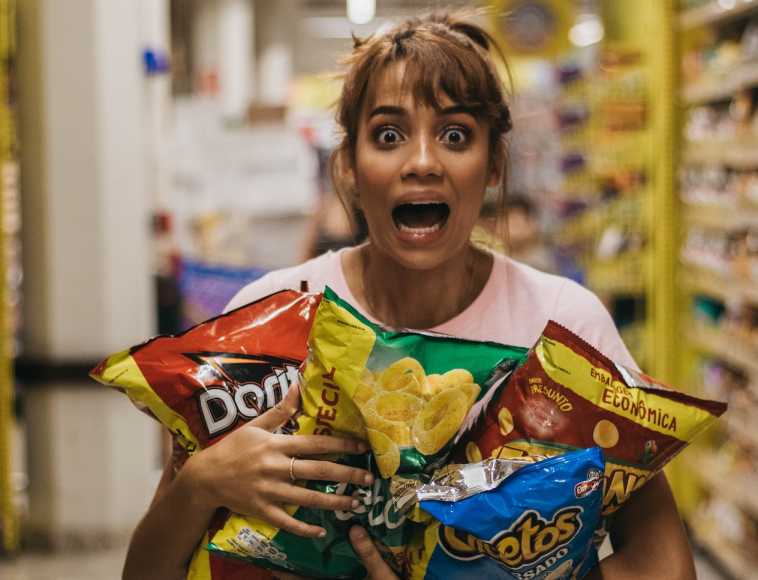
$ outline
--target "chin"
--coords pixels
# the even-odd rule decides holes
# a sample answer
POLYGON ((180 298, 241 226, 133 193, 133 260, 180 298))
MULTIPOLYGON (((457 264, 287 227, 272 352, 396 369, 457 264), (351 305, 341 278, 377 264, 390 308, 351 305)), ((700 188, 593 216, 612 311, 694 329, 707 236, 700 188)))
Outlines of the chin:
POLYGON ((465 243, 459 246, 451 247, 421 248, 394 247, 383 253, 397 264, 407 270, 420 271, 431 271, 443 266, 455 258, 465 246, 465 243))

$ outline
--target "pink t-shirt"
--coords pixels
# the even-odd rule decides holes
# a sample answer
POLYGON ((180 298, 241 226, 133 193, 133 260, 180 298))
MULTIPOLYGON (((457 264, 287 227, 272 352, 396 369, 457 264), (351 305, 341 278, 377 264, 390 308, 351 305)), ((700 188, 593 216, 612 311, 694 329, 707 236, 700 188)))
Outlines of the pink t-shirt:
MULTIPOLYGON (((431 330, 474 340, 488 340, 510 345, 531 347, 542 332, 548 320, 554 320, 580 336, 615 362, 637 368, 635 363, 620 336, 609 313, 595 294, 571 280, 539 271, 495 252, 492 272, 482 291, 467 309, 451 319, 431 330)), ((321 292, 327 284, 341 297, 360 310, 359 306, 349 289, 342 268, 342 255, 345 250, 327 253, 297 266, 271 272, 243 288, 226 307, 226 311, 239 307, 282 289, 299 289, 302 280, 307 280, 311 292, 321 292)))

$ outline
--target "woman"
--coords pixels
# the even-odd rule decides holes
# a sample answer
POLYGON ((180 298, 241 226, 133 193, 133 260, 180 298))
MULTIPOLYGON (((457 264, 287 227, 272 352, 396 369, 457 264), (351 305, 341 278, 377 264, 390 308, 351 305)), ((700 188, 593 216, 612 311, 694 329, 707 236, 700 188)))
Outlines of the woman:
MULTIPOLYGON (((549 318, 559 321, 620 363, 635 366, 605 309, 593 294, 568 280, 545 274, 506 258, 476 249, 469 241, 487 189, 502 187, 505 156, 504 137, 512 125, 502 86, 489 53, 491 38, 480 28, 453 14, 409 20, 383 35, 355 42, 336 118, 345 135, 333 159, 334 180, 348 208, 358 207, 368 223, 369 242, 325 255, 295 267, 270 274, 240 291, 227 308, 234 308, 282 288, 297 287, 306 279, 314 292, 327 284, 373 319, 392 326, 435 330, 468 338, 531 346, 549 318)), ((326 437, 289 437, 271 434, 271 430, 286 421, 296 405, 296 388, 283 404, 188 460, 175 478, 169 464, 152 506, 133 536, 124 574, 126 578, 180 578, 215 508, 222 506, 264 518, 275 525, 304 536, 318 536, 324 531, 288 517, 279 504, 288 503, 346 510, 351 499, 325 495, 291 486, 289 469, 293 465, 298 478, 361 482, 370 480, 370 474, 308 457, 331 451, 361 451, 361 443, 326 437)), ((664 475, 652 479, 619 513, 613 532, 614 553, 594 572, 597 578, 695 578, 691 553, 664 475)), ((394 578, 363 531, 354 527, 350 535, 372 578, 394 578)))

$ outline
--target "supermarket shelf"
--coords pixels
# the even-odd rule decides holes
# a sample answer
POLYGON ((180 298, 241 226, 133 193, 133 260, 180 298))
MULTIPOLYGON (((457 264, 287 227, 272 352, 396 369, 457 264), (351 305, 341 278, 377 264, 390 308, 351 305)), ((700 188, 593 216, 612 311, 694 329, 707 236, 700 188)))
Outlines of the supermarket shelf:
POLYGON ((758 433, 753 426, 748 425, 744 420, 740 420, 729 417, 727 413, 727 423, 729 430, 737 436, 741 440, 758 450, 758 433))
POLYGON ((589 209, 567 223, 557 237, 558 242, 565 245, 569 245, 594 240, 612 223, 620 224, 635 223, 640 223, 643 216, 642 207, 643 196, 647 195, 645 191, 640 191, 609 203, 605 203, 589 209))
POLYGON ((694 164, 713 164, 724 165, 736 169, 758 169, 758 141, 754 139, 745 139, 743 140, 719 140, 704 142, 687 142, 683 154, 683 162, 694 164))
MULTIPOLYGON (((719 330, 700 324, 695 323, 687 336, 690 343, 697 349, 711 354, 725 361, 746 371, 751 377, 754 383, 758 378, 758 353, 753 349, 741 343, 733 337, 719 330)), ((758 501, 758 495, 755 500, 758 501)))
POLYGON ((641 252, 627 254, 611 260, 594 260, 589 263, 586 272, 588 286, 596 292, 603 294, 643 294, 646 290, 647 284, 645 262, 645 254, 641 252))
POLYGON ((703 453, 698 456, 697 465, 698 474, 705 485, 720 497, 729 501, 735 505, 739 506, 754 517, 758 517, 758 496, 754 492, 758 487, 758 478, 754 475, 746 475, 738 477, 725 473, 713 456, 707 453, 703 453))
POLYGON ((731 99, 737 91, 758 85, 758 67, 753 61, 729 68, 718 74, 710 74, 701 80, 687 84, 683 87, 681 98, 686 104, 691 105, 714 101, 731 99))
POLYGON ((724 541, 723 537, 713 531, 707 522, 694 518, 691 522, 691 528, 694 533, 694 540, 709 553, 711 557, 723 567, 733 577, 740 580, 758 580, 757 563, 751 560, 748 554, 736 547, 724 541))
POLYGON ((714 205, 698 204, 684 204, 683 210, 684 223, 702 226, 710 229, 729 230, 734 230, 746 227, 758 227, 758 210, 753 206, 743 206, 729 207, 714 205))
POLYGON ((701 6, 695 7, 682 12, 679 17, 679 25, 682 30, 686 30, 701 26, 713 25, 731 20, 758 10, 758 0, 743 0, 735 3, 732 8, 724 8, 720 2, 713 0, 701 6))
POLYGON ((692 265, 685 265, 686 271, 683 277, 684 283, 689 290, 702 293, 725 302, 737 299, 758 305, 758 284, 740 280, 732 276, 726 276, 712 272, 704 268, 692 265))

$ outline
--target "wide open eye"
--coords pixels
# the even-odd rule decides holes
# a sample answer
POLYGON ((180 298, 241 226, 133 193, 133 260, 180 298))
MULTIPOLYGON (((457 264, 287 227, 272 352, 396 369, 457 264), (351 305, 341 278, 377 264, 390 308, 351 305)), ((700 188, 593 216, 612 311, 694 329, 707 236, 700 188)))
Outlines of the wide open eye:
POLYGON ((395 145, 401 141, 402 137, 399 131, 391 127, 380 127, 374 134, 374 138, 379 145, 386 146, 390 146, 395 145))
POLYGON ((441 139, 442 142, 452 147, 462 147, 466 145, 469 138, 470 132, 467 128, 460 126, 453 126, 445 129, 442 134, 441 139))

